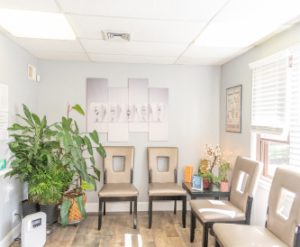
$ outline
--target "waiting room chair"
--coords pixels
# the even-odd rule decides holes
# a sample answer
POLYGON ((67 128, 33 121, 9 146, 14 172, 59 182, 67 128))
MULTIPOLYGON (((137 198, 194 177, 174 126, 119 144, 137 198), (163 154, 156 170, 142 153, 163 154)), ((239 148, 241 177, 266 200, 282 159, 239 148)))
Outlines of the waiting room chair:
POLYGON ((285 168, 277 168, 272 183, 270 191, 268 203, 267 218, 265 226, 266 227, 250 225, 252 226, 247 226, 231 224, 214 224, 213 229, 217 242, 217 246, 230 247, 244 247, 248 246, 257 247, 299 247, 300 245, 300 170, 297 171, 285 168))
POLYGON ((250 224, 250 219, 253 196, 255 190, 262 166, 259 162, 250 160, 246 158, 238 156, 232 173, 231 187, 230 192, 229 201, 225 200, 190 200, 191 210, 191 217, 190 240, 192 242, 194 241, 194 237, 196 225, 196 218, 200 221, 203 226, 203 231, 202 246, 207 247, 208 245, 208 238, 209 230, 215 222, 234 222, 244 224, 250 224))
POLYGON ((106 158, 104 160, 104 184, 98 195, 99 197, 98 229, 99 230, 101 229, 102 221, 102 214, 106 212, 106 202, 111 202, 130 201, 130 213, 132 213, 132 204, 134 201, 133 227, 135 230, 137 226, 137 205, 138 191, 133 184, 133 176, 134 154, 134 147, 105 147, 106 154, 106 158), (114 170, 114 158, 122 158, 124 162, 124 166, 123 170, 114 170), (104 212, 102 212, 102 205, 104 208, 104 212))
POLYGON ((149 187, 148 191, 149 199, 149 205, 148 209, 149 217, 148 227, 151 228, 152 224, 152 207, 153 201, 160 200, 174 200, 174 214, 176 214, 177 200, 182 200, 182 223, 184 228, 186 225, 186 191, 182 187, 177 184, 177 177, 178 155, 178 148, 174 147, 148 147, 148 157, 149 179, 149 187), (166 170, 160 170, 158 166, 158 162, 160 158, 165 158, 168 162, 168 166, 166 170))

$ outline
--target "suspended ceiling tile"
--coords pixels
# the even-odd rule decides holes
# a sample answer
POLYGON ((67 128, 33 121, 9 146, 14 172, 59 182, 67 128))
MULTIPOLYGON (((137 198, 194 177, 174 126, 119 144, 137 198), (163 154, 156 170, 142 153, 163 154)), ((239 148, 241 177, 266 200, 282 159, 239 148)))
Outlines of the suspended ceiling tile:
POLYGON ((150 64, 173 64, 173 63, 176 59, 176 57, 163 57, 143 56, 137 56, 125 55, 105 54, 89 53, 88 55, 93 62, 100 62, 107 63, 105 62, 116 63, 136 63, 141 64, 139 63, 150 64))
POLYGON ((153 19, 188 20, 208 20, 227 0, 188 0, 190 1, 182 0, 107 0, 57 0, 64 12, 81 14, 86 15, 111 16, 118 17, 141 18, 153 19))
POLYGON ((102 31, 123 32, 130 33, 132 41, 159 42, 182 43, 189 44, 187 43, 194 39, 205 24, 204 22, 172 21, 153 20, 135 19, 122 18, 100 17, 91 16, 71 15, 67 15, 68 19, 74 28, 74 30, 78 37, 89 39, 103 39, 102 31))
POLYGON ((52 52, 46 51, 34 51, 33 54, 35 56, 42 59, 51 60, 73 61, 89 61, 89 59, 85 52, 56 52, 50 51, 52 52))
POLYGON ((205 56, 199 57, 192 57, 182 56, 176 63, 176 64, 187 65, 205 65, 209 66, 216 65, 221 65, 223 61, 224 60, 217 57, 203 57, 205 56))
POLYGON ((184 56, 189 57, 196 57, 194 58, 201 57, 218 57, 222 58, 224 57, 231 56, 238 53, 239 52, 245 50, 241 48, 215 47, 210 47, 195 45, 193 45, 189 47, 189 48, 184 54, 184 56))
POLYGON ((60 11, 54 0, 1 0, 0 3, 0 8, 7 8, 12 9, 27 10, 37 11, 54 12, 58 12, 60 11))
POLYGON ((124 55, 147 56, 156 56, 175 57, 179 56, 184 49, 186 45, 169 44, 161 43, 139 42, 125 42, 127 41, 121 42, 115 41, 93 40, 81 40, 81 42, 88 53, 114 54, 119 55, 124 55))
POLYGON ((279 0, 275 1, 269 0, 246 0, 242 1, 238 0, 231 0, 228 4, 204 31, 197 40, 196 43, 200 45, 207 46, 218 47, 222 46, 227 47, 246 47, 255 44, 276 31, 286 24, 294 20, 299 17, 300 1, 298 0, 279 0))
POLYGON ((26 49, 30 52, 40 51, 43 52, 84 52, 84 51, 81 47, 78 41, 70 41, 52 40, 38 39, 22 38, 18 38, 12 37, 13 40, 21 46, 26 49))

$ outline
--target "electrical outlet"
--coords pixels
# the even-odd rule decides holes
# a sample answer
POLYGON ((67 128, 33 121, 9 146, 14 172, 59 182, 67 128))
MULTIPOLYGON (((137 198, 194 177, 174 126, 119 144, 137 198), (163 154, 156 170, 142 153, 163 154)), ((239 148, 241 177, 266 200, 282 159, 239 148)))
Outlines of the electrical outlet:
POLYGON ((12 224, 14 225, 19 219, 19 214, 18 210, 13 210, 12 215, 12 224))

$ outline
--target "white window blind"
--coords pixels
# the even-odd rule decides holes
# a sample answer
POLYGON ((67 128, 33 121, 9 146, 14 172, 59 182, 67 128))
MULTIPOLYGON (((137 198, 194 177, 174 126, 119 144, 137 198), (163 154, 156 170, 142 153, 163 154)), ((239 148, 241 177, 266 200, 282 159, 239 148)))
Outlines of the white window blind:
POLYGON ((252 88, 252 104, 251 127, 254 132, 265 133, 278 135, 282 134, 287 130, 289 122, 289 96, 288 98, 289 90, 289 79, 290 75, 289 62, 289 57, 288 52, 283 52, 254 63, 249 66, 253 69, 252 88))
POLYGON ((289 161, 290 165, 295 165, 300 166, 300 47, 296 47, 291 49, 292 58, 291 62, 292 66, 291 73, 291 100, 290 114, 291 118, 290 123, 290 154, 289 161))

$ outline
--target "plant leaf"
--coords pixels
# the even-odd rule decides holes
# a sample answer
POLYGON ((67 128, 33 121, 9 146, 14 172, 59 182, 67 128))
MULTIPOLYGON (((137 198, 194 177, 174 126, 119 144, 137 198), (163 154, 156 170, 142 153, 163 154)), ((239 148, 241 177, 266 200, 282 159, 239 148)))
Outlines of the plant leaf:
POLYGON ((64 226, 68 224, 69 222, 69 211, 71 207, 71 203, 69 199, 65 199, 65 197, 61 205, 60 212, 61 224, 64 226))
POLYGON ((98 182, 100 179, 100 171, 97 167, 96 168, 94 164, 92 167, 95 174, 96 174, 98 182))
POLYGON ((79 196, 74 198, 76 202, 80 212, 84 219, 85 218, 87 217, 86 209, 85 211, 83 200, 83 196, 79 196))
POLYGON ((94 142, 94 143, 98 144, 99 142, 99 138, 98 134, 96 130, 92 131, 94 132, 89 133, 89 135, 94 142))
POLYGON ((33 119, 35 123, 35 124, 40 125, 41 123, 40 118, 35 114, 33 113, 31 114, 33 119))
POLYGON ((93 150, 92 145, 90 139, 86 136, 84 136, 84 141, 87 146, 87 149, 90 155, 93 155, 93 150))
POLYGON ((32 116, 30 111, 28 107, 24 104, 23 105, 23 111, 25 115, 26 116, 28 121, 33 125, 32 116))
POLYGON ((77 105, 72 106, 72 109, 76 111, 80 114, 84 116, 85 114, 84 110, 82 108, 79 104, 75 104, 77 105))
POLYGON ((96 148, 97 151, 102 158, 105 158, 106 157, 106 153, 104 148, 100 143, 99 147, 96 148))

